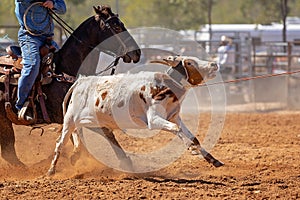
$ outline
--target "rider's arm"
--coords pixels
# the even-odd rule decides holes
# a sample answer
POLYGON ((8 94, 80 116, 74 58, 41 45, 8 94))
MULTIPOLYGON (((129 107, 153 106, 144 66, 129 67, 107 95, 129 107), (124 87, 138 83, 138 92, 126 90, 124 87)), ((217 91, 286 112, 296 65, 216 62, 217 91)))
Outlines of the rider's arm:
POLYGON ((62 14, 66 13, 66 5, 64 0, 51 0, 53 3, 53 8, 52 10, 58 14, 62 14))

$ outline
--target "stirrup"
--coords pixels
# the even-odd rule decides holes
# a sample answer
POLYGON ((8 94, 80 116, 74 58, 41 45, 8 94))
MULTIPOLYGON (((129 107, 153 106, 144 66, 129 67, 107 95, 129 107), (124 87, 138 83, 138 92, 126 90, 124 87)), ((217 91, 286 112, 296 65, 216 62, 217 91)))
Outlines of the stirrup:
POLYGON ((27 122, 29 124, 34 124, 35 122, 35 120, 34 113, 32 117, 27 116, 25 115, 29 107, 29 101, 26 101, 24 104, 24 105, 20 111, 18 113, 18 118, 20 121, 27 122))

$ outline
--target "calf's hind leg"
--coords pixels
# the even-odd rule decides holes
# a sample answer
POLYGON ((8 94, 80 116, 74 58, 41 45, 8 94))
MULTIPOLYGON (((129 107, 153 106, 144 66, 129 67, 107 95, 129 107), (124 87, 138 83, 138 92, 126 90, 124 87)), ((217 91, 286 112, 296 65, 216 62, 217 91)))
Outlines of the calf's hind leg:
POLYGON ((70 137, 72 132, 76 131, 75 125, 76 124, 72 123, 68 125, 70 126, 66 126, 64 125, 62 132, 62 133, 58 139, 57 138, 56 144, 54 157, 52 161, 49 169, 47 173, 48 176, 54 175, 55 173, 57 161, 58 161, 62 148, 67 142, 70 137))
POLYGON ((120 161, 120 165, 121 169, 129 171, 132 171, 133 169, 132 162, 130 158, 131 157, 128 157, 126 153, 123 149, 119 143, 116 139, 113 132, 110 129, 106 128, 102 128, 104 135, 108 140, 110 143, 113 149, 113 150, 120 161))
POLYGON ((71 159, 71 164, 73 165, 77 164, 76 163, 79 159, 81 155, 81 151, 82 151, 79 135, 80 134, 82 134, 79 132, 82 132, 82 128, 77 129, 72 133, 70 138, 72 143, 73 143, 73 154, 70 159, 71 159))

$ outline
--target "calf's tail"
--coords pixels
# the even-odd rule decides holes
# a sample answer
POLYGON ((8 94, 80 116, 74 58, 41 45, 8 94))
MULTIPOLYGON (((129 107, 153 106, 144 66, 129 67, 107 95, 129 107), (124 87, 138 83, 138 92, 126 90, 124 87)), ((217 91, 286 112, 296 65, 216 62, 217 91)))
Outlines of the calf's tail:
POLYGON ((67 109, 68 104, 70 97, 72 94, 74 90, 74 89, 78 83, 78 81, 76 81, 69 89, 64 98, 63 105, 62 103, 63 112, 63 116, 65 116, 67 109))

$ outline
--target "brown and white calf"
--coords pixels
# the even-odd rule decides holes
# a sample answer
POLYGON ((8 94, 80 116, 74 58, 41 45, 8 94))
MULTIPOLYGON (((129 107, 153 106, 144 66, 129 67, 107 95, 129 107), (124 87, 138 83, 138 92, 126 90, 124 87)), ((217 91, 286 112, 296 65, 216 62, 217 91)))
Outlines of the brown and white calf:
POLYGON ((100 127, 109 141, 121 149, 117 153, 121 154, 119 158, 122 159, 126 155, 115 138, 112 131, 116 129, 127 129, 131 128, 140 129, 158 129, 172 132, 180 137, 188 147, 192 147, 193 151, 201 155, 210 163, 217 167, 222 166, 223 163, 217 160, 202 147, 197 139, 187 128, 182 121, 179 115, 181 103, 189 88, 201 84, 204 80, 215 78, 218 67, 215 62, 202 61, 195 57, 175 56, 171 56, 160 61, 153 61, 153 63, 158 63, 170 66, 166 73, 158 72, 140 72, 136 74, 120 74, 112 76, 98 76, 80 77, 71 88, 66 96, 63 107, 65 112, 62 134, 56 144, 55 155, 47 175, 55 174, 55 167, 63 145, 74 131, 79 128, 84 127, 100 127), (125 114, 126 116, 120 117, 125 114))

